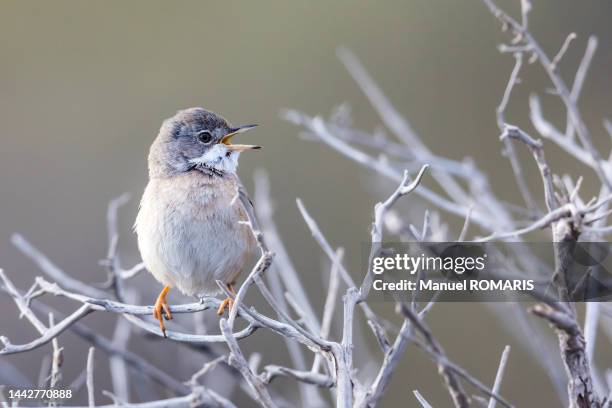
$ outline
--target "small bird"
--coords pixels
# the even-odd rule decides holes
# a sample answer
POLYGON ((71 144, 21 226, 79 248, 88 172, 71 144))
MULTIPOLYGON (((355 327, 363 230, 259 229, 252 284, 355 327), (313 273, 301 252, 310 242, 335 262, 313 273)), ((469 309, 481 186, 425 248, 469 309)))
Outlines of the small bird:
MULTIPOLYGON (((244 223, 248 221, 248 216, 240 201, 236 199, 241 184, 237 175, 238 159, 241 152, 261 148, 257 145, 231 144, 232 137, 251 129, 257 125, 234 126, 221 116, 199 107, 179 111, 172 117, 164 121, 156 138, 151 146, 148 158, 149 181, 142 197, 135 225, 140 253, 145 266, 164 287, 156 300, 153 315, 159 322, 162 333, 166 336, 164 317, 169 321, 172 317, 166 297, 171 288, 176 288, 184 294, 199 297, 214 295, 220 291, 216 281, 221 280, 234 295, 234 284, 256 243, 250 230, 244 223)), ((228 296, 217 310, 220 316, 233 302, 228 296)))

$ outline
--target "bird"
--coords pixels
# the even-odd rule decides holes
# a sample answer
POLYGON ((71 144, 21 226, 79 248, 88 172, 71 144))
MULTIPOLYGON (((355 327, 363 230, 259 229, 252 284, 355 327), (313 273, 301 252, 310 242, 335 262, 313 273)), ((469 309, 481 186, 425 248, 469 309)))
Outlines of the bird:
MULTIPOLYGON (((164 319, 169 320, 173 317, 166 297, 171 288, 175 288, 184 294, 201 298, 216 295, 221 291, 216 281, 221 281, 231 293, 235 294, 235 283, 256 245, 255 240, 248 226, 248 214, 237 196, 239 190, 243 188, 237 175, 238 159, 242 152, 259 149, 258 145, 231 143, 234 136, 252 129, 258 125, 233 126, 222 116, 200 107, 194 107, 179 111, 173 116, 164 121, 150 148, 148 158, 148 183, 143 193, 134 227, 137 236, 138 246, 145 267, 163 287, 154 304, 153 315, 158 322, 163 336, 167 337, 164 319)), ((217 309, 219 315, 232 306, 232 299, 228 296, 217 309)))

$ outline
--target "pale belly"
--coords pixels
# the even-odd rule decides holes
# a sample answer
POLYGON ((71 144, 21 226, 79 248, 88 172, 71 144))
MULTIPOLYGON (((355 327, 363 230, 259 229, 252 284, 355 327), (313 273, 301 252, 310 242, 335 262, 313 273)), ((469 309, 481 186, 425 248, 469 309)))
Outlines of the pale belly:
POLYGON ((159 282, 178 289, 185 294, 199 296, 216 294, 220 291, 215 281, 230 283, 236 280, 247 260, 251 249, 252 238, 249 227, 240 222, 247 220, 239 200, 232 201, 234 190, 226 186, 201 186, 188 178, 180 181, 152 180, 145 191, 136 223, 139 247, 144 264, 159 282))

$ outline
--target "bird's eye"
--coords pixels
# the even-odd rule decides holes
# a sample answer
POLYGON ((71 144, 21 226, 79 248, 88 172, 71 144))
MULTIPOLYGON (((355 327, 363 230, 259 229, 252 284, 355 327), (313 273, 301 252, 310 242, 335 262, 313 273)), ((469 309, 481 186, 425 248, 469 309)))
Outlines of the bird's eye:
POLYGON ((210 143, 212 140, 212 135, 207 131, 203 131, 197 134, 197 136, 198 140, 203 143, 206 144, 210 143))

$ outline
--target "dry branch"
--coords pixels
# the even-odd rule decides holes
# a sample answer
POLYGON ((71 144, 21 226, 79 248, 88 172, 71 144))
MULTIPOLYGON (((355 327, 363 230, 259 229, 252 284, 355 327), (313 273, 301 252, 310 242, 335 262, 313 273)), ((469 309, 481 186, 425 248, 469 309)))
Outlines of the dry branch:
MULTIPOLYGON (((325 406, 330 399, 336 407, 376 407, 384 395, 410 343, 423 350, 436 364, 455 407, 467 407, 475 401, 489 407, 513 405, 499 394, 510 348, 505 348, 491 389, 448 358, 441 343, 425 322, 426 314, 436 305, 435 297, 418 312, 416 296, 410 304, 397 302, 403 320, 399 328, 382 319, 367 302, 373 278, 370 268, 357 282, 343 263, 343 249, 334 249, 300 199, 296 204, 310 232, 332 265, 322 317, 318 317, 273 219, 273 207, 267 179, 260 173, 256 178, 256 212, 243 188, 238 189, 233 205, 242 205, 249 219, 243 224, 254 236, 259 249, 259 259, 238 290, 228 318, 219 320, 220 333, 193 332, 175 323, 167 333, 168 339, 197 350, 219 343, 227 345, 230 353, 218 355, 181 382, 126 348, 131 332, 161 338, 159 327, 146 320, 154 307, 131 304, 128 281, 144 269, 142 262, 125 270, 119 256, 118 211, 128 198, 126 194, 110 202, 107 213, 108 249, 103 265, 107 268, 108 282, 100 288, 68 275, 18 233, 11 238, 14 245, 37 265, 47 278, 38 277, 29 291, 22 293, 1 269, 2 290, 12 298, 21 313, 36 330, 39 336, 26 344, 13 344, 6 336, 0 336, 0 355, 28 352, 51 343, 52 358, 40 373, 44 381, 50 371, 49 386, 60 389, 62 351, 58 337, 68 329, 91 344, 84 375, 74 382, 86 384, 89 406, 95 406, 94 347, 110 356, 114 380, 113 393, 101 391, 117 405, 157 407, 209 406, 234 407, 232 402, 205 385, 206 374, 219 365, 231 371, 247 395, 262 407, 293 406, 300 403, 286 401, 272 387, 278 377, 299 383, 301 405, 325 406), (254 353, 249 360, 240 347, 259 329, 267 334, 281 337, 287 346, 293 367, 266 363, 258 374, 261 353, 254 353), (367 373, 355 358, 358 333, 358 319, 364 319, 383 354, 374 373, 367 373), (129 404, 130 388, 144 376, 175 395, 141 404, 129 404), (94 312, 115 314, 119 320, 112 341, 85 326, 81 319, 94 312), (79 306, 66 317, 41 302, 46 295, 65 298, 79 306), (246 294, 254 287, 273 312, 271 317, 246 304, 246 294), (342 319, 333 319, 342 298, 342 319), (466 386, 477 390, 480 396, 468 397, 466 386), (331 339, 334 328, 343 333, 339 341, 331 339), (140 374, 134 380, 129 376, 127 367, 140 374), (36 313, 50 316, 48 326, 36 313)), ((374 207, 369 260, 380 254, 386 227, 407 241, 450 240, 438 209, 463 219, 458 241, 514 241, 542 229, 550 229, 551 242, 555 242, 555 282, 563 302, 541 295, 531 313, 547 321, 556 332, 567 379, 567 399, 570 407, 602 407, 612 388, 603 384, 595 364, 595 340, 602 309, 588 305, 584 334, 574 306, 569 300, 566 276, 570 258, 566 243, 575 243, 586 233, 596 237, 612 232, 612 226, 606 226, 611 199, 612 166, 595 147, 593 137, 579 110, 578 100, 597 46, 597 40, 591 36, 570 88, 557 70, 576 35, 570 34, 551 59, 531 33, 528 25, 531 6, 529 0, 521 0, 521 21, 515 20, 490 0, 483 0, 490 10, 514 36, 510 44, 501 44, 499 51, 513 54, 514 64, 497 108, 495 118, 525 208, 501 201, 486 176, 470 158, 456 159, 435 154, 393 105, 354 54, 342 47, 337 54, 395 140, 388 139, 384 132, 369 133, 353 128, 345 104, 328 120, 293 110, 283 111, 283 117, 304 129, 314 139, 394 184, 393 194, 374 207), (587 201, 579 196, 582 177, 554 176, 545 159, 545 144, 506 119, 506 111, 526 62, 538 60, 553 85, 566 111, 565 131, 560 131, 545 117, 539 99, 533 94, 528 101, 531 121, 540 136, 594 170, 601 184, 599 196, 587 201), (529 149, 537 165, 543 185, 545 212, 527 187, 527 176, 515 152, 515 140, 529 149), (413 192, 430 206, 418 228, 392 207, 402 197, 413 192), (420 184, 429 165, 435 187, 429 188, 420 184), (471 225, 478 227, 485 237, 470 239, 471 225)), ((220 305, 217 298, 204 298, 197 302, 170 306, 171 313, 203 313, 220 305)), ((524 270, 539 269, 528 250, 518 261, 524 270)), ((537 359, 552 379, 556 378, 549 355, 537 359)), ((432 407, 416 389, 413 393, 421 406, 432 407)), ((510 327, 524 327, 525 321, 506 319, 510 327)))

